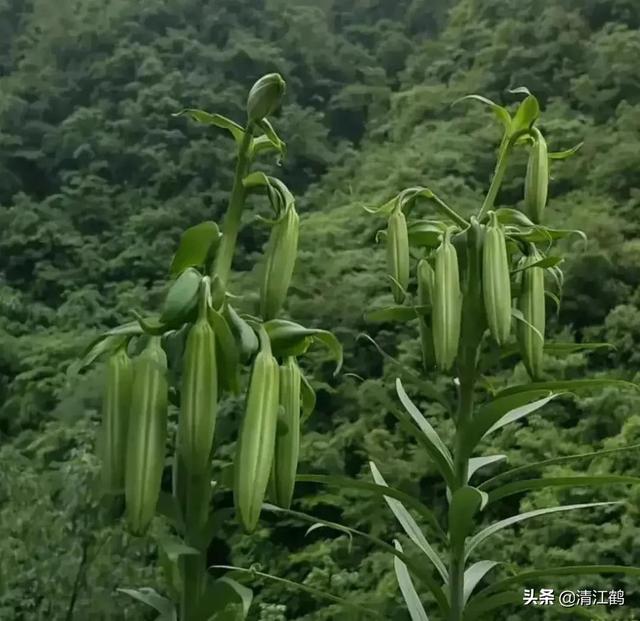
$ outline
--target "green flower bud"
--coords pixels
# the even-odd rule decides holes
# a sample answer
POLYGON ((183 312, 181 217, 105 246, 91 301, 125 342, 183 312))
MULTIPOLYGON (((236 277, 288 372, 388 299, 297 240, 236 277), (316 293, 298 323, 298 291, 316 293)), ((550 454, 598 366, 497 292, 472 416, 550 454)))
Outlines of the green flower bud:
POLYGON ((279 105, 285 91, 285 82, 278 72, 262 76, 253 86, 250 91, 247 102, 247 112, 249 121, 260 121, 272 113, 279 105))

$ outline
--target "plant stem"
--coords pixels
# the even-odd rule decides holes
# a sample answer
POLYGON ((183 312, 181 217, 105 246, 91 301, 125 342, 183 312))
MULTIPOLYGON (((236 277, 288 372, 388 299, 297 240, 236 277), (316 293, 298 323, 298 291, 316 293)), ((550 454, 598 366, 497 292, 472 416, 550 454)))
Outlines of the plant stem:
POLYGON ((245 129, 244 137, 239 148, 233 184, 228 209, 225 215, 223 225, 223 235, 217 253, 212 276, 218 276, 224 288, 229 276, 239 230, 242 212, 246 195, 246 190, 243 184, 243 180, 247 173, 251 162, 250 149, 254 128, 250 122, 245 129))
POLYGON ((489 190, 484 200, 477 217, 479 221, 489 210, 493 209, 498 192, 502 184, 507 167, 508 159, 513 141, 509 140, 504 142, 500 149, 498 161, 494 173, 489 190))
MULTIPOLYGON (((469 457, 466 446, 466 439, 469 426, 472 420, 474 404, 474 392, 478 371, 478 353, 485 327, 485 318, 483 310, 482 292, 480 287, 481 249, 481 238, 474 219, 467 233, 467 261, 463 303, 461 333, 461 342, 458 354, 458 405, 456 417, 456 429, 454 451, 454 463, 455 489, 450 490, 452 495, 458 489, 468 484, 469 464, 469 457)), ((449 581, 450 613, 449 621, 462 621, 464 601, 465 546, 463 541, 450 546, 449 581)))

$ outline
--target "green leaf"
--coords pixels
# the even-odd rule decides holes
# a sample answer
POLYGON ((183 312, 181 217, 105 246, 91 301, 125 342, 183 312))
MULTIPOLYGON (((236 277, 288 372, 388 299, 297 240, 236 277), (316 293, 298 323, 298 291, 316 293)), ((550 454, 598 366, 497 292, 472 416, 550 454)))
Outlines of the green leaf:
POLYGON ((453 459, 450 452, 437 433, 411 400, 404 389, 400 378, 396 378, 396 390, 402 404, 407 412, 415 422, 423 433, 429 449, 429 454, 445 479, 451 488, 454 480, 453 467, 453 459))
MULTIPOLYGON (((411 515, 401 502, 389 496, 385 496, 385 500, 400 524, 407 535, 417 547, 421 549, 440 574, 446 583, 448 579, 448 573, 445 565, 438 555, 428 542, 421 530, 411 515)), ((387 484, 374 462, 370 461, 369 464, 375 483, 383 486, 387 486, 387 484)))
POLYGON ((588 476, 547 477, 517 481, 506 484, 489 492, 489 503, 494 502, 501 499, 521 492, 550 487, 573 487, 586 486, 588 487, 613 484, 640 484, 640 477, 629 476, 625 475, 590 475, 588 476))
POLYGON ((584 142, 581 142, 569 149, 557 152, 549 152, 547 157, 551 160, 562 160, 572 156, 584 145, 584 142))
POLYGON ((557 342, 547 342, 545 345, 545 353, 556 356, 569 355, 578 352, 588 350, 605 349, 603 348, 617 349, 614 345, 604 342, 585 343, 557 342))
POLYGON ((198 303, 199 292, 202 279, 201 274, 193 268, 189 267, 178 276, 171 286, 167 294, 159 320, 163 324, 170 326, 174 326, 185 322, 196 308, 198 303))
POLYGON ((501 122, 508 133, 511 129, 512 122, 511 117, 507 109, 497 104, 491 100, 483 96, 475 94, 470 94, 455 101, 453 105, 454 105, 461 101, 469 99, 478 101, 490 107, 496 116, 501 122))
POLYGON ((489 537, 503 529, 525 520, 544 515, 578 509, 621 504, 618 502, 597 502, 593 503, 566 505, 558 506, 530 511, 510 517, 495 523, 487 527, 472 537, 469 541, 467 546, 465 558, 468 558, 472 551, 489 537))
POLYGON ((376 309, 364 313, 364 320, 368 323, 379 323, 402 322, 410 321, 416 319, 416 312, 413 307, 405 306, 390 306, 382 308, 376 309))
POLYGON ((172 326, 164 323, 156 316, 145 317, 135 310, 132 310, 131 313, 136 319, 143 332, 146 334, 154 336, 161 336, 172 327, 178 327, 180 324, 176 323, 172 326))
POLYGON ((192 108, 188 108, 171 115, 175 117, 187 115, 197 122, 208 125, 212 125, 219 128, 228 130, 231 133, 237 144, 241 144, 244 136, 244 129, 239 125, 230 119, 219 114, 214 114, 201 110, 192 108))
POLYGON ((333 528, 341 532, 345 532, 345 529, 357 536, 361 537, 372 543, 381 549, 395 556, 405 563, 410 571, 424 583, 433 595, 439 607, 443 614, 448 613, 449 607, 445 593, 432 577, 430 572, 425 570, 423 564, 414 562, 414 560, 387 543, 367 533, 339 524, 322 519, 289 509, 285 509, 269 504, 263 504, 263 509, 269 511, 276 513, 283 513, 313 523, 321 523, 333 528))
POLYGON ((178 561, 179 557, 186 555, 197 555, 201 553, 196 549, 187 545, 180 541, 173 539, 163 538, 156 541, 166 555, 168 559, 174 562, 178 561))
POLYGON ((126 594, 135 599, 153 608, 160 613, 173 621, 177 621, 177 616, 174 604, 168 599, 159 595, 153 588, 146 588, 132 589, 117 588, 116 591, 126 594))
POLYGON ((524 213, 516 209, 508 208, 497 208, 495 212, 498 222, 506 226, 513 225, 535 228, 537 225, 532 222, 524 213))
POLYGON ((176 277, 186 269, 190 267, 203 267, 211 256, 221 237, 220 231, 216 223, 212 221, 206 221, 189 228, 182 235, 177 250, 173 258, 170 269, 170 274, 172 278, 176 277))
POLYGON ((490 401, 479 409, 466 432, 463 440, 466 455, 470 455, 481 440, 491 432, 511 422, 536 411, 557 396, 543 387, 539 388, 533 388, 533 384, 529 384, 530 389, 510 394, 499 393, 490 401), (530 400, 543 395, 544 397, 532 402, 530 400))
POLYGON ((587 242, 587 237, 583 231, 575 229, 554 229, 547 227, 538 226, 530 230, 525 230, 517 232, 510 232, 510 236, 519 240, 526 241, 532 243, 547 243, 556 240, 565 238, 571 235, 577 235, 582 238, 584 242, 587 242))
POLYGON ((377 618, 383 618, 378 611, 360 606, 349 601, 313 587, 276 576, 253 569, 247 569, 235 566, 223 565, 212 565, 209 569, 226 569, 244 573, 268 579, 277 582, 293 589, 305 592, 319 598, 327 599, 335 603, 356 611, 372 615, 377 618))
POLYGON ((435 516, 431 510, 416 498, 396 488, 385 485, 377 484, 345 477, 329 475, 307 475, 304 474, 296 476, 296 481, 316 483, 322 484, 340 489, 351 489, 371 492, 380 498, 386 500, 387 496, 395 499, 414 509, 423 518, 435 529, 439 537, 444 540, 446 537, 435 516))
POLYGON ((516 268, 510 272, 514 274, 534 267, 546 268, 553 267, 560 264, 564 261, 564 257, 554 256, 549 256, 541 258, 540 260, 528 264, 522 267, 516 268))
POLYGON ((202 619, 208 621, 231 621, 229 607, 240 608, 241 612, 239 618, 233 616, 233 621, 243 620, 247 617, 253 598, 253 592, 247 587, 228 576, 224 576, 215 580, 209 580, 198 607, 202 619))
POLYGON ((508 387, 498 392, 495 396, 496 399, 514 395, 524 394, 528 392, 532 393, 536 391, 557 391, 576 392, 582 390, 590 390, 598 388, 613 387, 619 388, 640 390, 640 385, 623 380, 601 378, 599 379, 580 379, 536 382, 508 387))
POLYGON ((264 323, 264 327, 269 337, 274 355, 279 357, 296 356, 304 353, 312 342, 318 342, 325 345, 336 361, 336 367, 334 371, 334 376, 338 374, 342 366, 343 360, 343 352, 342 345, 334 334, 326 330, 306 328, 294 322, 278 319, 274 319, 264 323))
POLYGON ((571 566, 552 567, 533 570, 514 575, 496 582, 486 587, 480 591, 471 599, 471 603, 475 606, 487 597, 487 595, 496 591, 501 591, 512 585, 524 583, 542 578, 565 576, 599 575, 606 574, 618 574, 632 576, 640 576, 640 568, 615 565, 569 565, 571 566))
POLYGON ((440 245, 443 234, 447 227, 446 223, 440 221, 422 220, 410 222, 408 229, 408 236, 410 245, 420 247, 435 248, 440 245))
MULTIPOLYGON (((66 375, 70 379, 75 375, 92 365, 95 361, 104 356, 115 352, 126 340, 126 336, 116 335, 107 335, 103 334, 95 339, 86 349, 81 359, 73 362, 67 367, 66 375)), ((135 328, 138 333, 142 333, 140 326, 135 321, 135 328)))
POLYGON ((562 463, 567 463, 593 457, 597 457, 630 450, 635 451, 640 450, 640 443, 631 445, 609 449, 605 449, 584 453, 557 457, 523 465, 498 474, 482 483, 479 487, 483 489, 496 482, 526 471, 545 467, 562 463))
POLYGON ((464 587, 463 598, 464 604, 466 604, 478 583, 482 580, 489 571, 501 563, 489 560, 484 560, 475 563, 468 568, 466 570, 464 574, 464 587))
POLYGON ((468 476, 467 481, 469 481, 473 475, 480 469, 484 467, 507 459, 506 455, 498 454, 500 455, 495 455, 480 457, 476 457, 469 459, 468 470, 468 476))
POLYGON ((488 498, 487 494, 474 487, 468 486, 464 486, 457 489, 452 495, 449 507, 449 538, 453 549, 459 550, 463 549, 465 540, 473 528, 473 518, 478 511, 483 509, 487 502, 488 498))
MULTIPOLYGON (((280 158, 277 163, 280 164, 283 158, 286 157, 286 145, 284 141, 282 141, 273 127, 270 121, 265 118, 257 122, 258 127, 264 132, 264 136, 273 149, 274 149, 280 154, 280 158)), ((252 146, 252 150, 256 153, 264 149, 261 144, 262 141, 258 142, 258 139, 254 139, 252 146)))
MULTIPOLYGON (((409 572, 406 565, 397 557, 394 556, 394 567, 396 578, 412 621, 429 621, 428 617, 421 602, 418 594, 414 586, 409 572)), ((394 545, 397 550, 402 553, 403 551, 401 544, 396 540, 394 540, 394 545)))

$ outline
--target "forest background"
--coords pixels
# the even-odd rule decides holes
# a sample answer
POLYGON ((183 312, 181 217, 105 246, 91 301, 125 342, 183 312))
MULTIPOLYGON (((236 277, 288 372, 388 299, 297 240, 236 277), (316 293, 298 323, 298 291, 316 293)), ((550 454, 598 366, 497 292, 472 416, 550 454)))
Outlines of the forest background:
MULTIPOLYGON (((162 586, 155 541, 167 533, 160 518, 147 538, 132 538, 116 527, 110 544, 99 550, 89 487, 98 465, 94 452, 103 369, 69 377, 67 367, 99 330, 127 321, 129 308, 156 310, 165 292, 168 264, 184 228, 222 215, 232 180, 232 153, 226 136, 170 114, 190 105, 241 120, 247 89, 262 74, 278 70, 288 82, 286 102, 274 120, 289 152, 278 173, 297 196, 301 219, 301 252, 287 309, 298 322, 334 330, 345 347, 345 373, 333 379, 332 362, 319 351, 306 364, 318 393, 318 407, 304 427, 300 471, 368 478, 367 459, 374 459, 388 480, 442 512, 446 501, 432 465, 393 421, 393 380, 399 371, 358 335, 365 331, 404 365, 418 367, 420 354, 414 327, 365 323, 364 311, 391 301, 384 277, 384 251, 373 242, 378 223, 361 206, 379 204, 409 185, 428 185, 465 214, 479 204, 491 175, 501 131, 486 110, 471 104, 449 105, 464 94, 479 93, 506 105, 518 102, 508 89, 526 85, 544 105, 543 127, 554 151, 585 141, 576 157, 553 165, 548 224, 585 230, 590 242, 568 242, 562 310, 551 320, 551 335, 561 340, 609 341, 617 348, 546 361, 558 379, 602 374, 638 381, 640 323, 640 4, 637 0, 247 0, 0 0, 0 620, 65 619, 74 593, 74 619, 147 619, 148 610, 116 591, 116 587, 162 586)), ((408 620, 394 577, 391 557, 338 533, 320 529, 305 536, 308 524, 266 517, 251 537, 229 523, 211 545, 209 562, 252 566, 367 604, 374 602, 393 620, 408 620)), ((561 503, 623 498, 625 507, 552 517, 498 534, 492 557, 526 567, 577 562, 640 565, 640 491, 613 489, 544 491, 503 501, 502 512, 561 503)), ((496 437, 488 451, 508 454, 512 466, 549 457, 631 444, 640 440, 639 396, 610 390, 555 404, 496 437)), ((295 507, 391 540, 399 530, 386 506, 358 492, 321 489, 306 483, 297 487, 295 507)), ((278 585, 258 581, 250 619, 264 621, 340 619, 340 609, 278 585)), ((252 268, 269 233, 253 225, 241 234, 233 284, 237 295, 257 281, 252 268)), ((611 618, 629 621, 640 613, 640 587, 631 580, 608 576, 582 584, 555 578, 549 588, 624 588, 628 606, 611 612, 611 618)), ((220 463, 230 458, 240 402, 226 402, 217 441, 220 463)), ((612 454, 591 463, 590 471, 638 475, 640 461, 635 453, 612 454)), ((521 202, 525 157, 514 160, 497 203, 514 207, 521 202)), ((514 607, 500 617, 510 621, 562 618, 557 611, 514 607)), ((418 402, 445 438, 451 430, 438 406, 423 398, 418 402)), ((524 369, 506 364, 496 380, 524 378, 524 369)), ((247 222, 264 207, 257 200, 248 209, 247 222)), ((221 493, 215 501, 229 507, 229 494, 221 493)), ((553 474, 572 472, 558 465, 553 474)))

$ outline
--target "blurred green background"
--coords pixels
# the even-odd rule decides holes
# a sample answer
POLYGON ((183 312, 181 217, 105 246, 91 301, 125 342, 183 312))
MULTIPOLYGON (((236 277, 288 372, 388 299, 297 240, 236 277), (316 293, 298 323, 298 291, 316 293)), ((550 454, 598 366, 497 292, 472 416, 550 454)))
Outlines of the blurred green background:
MULTIPOLYGON (((146 608, 114 590, 119 587, 163 586, 154 538, 165 534, 168 526, 158 518, 148 539, 131 538, 120 526, 99 527, 89 491, 97 466, 94 447, 100 405, 101 367, 69 380, 65 368, 99 330, 127 320, 130 308, 156 310, 166 289, 169 263, 182 230, 205 219, 221 219, 232 180, 234 150, 229 137, 170 114, 188 106, 225 114, 242 123, 247 90, 264 72, 279 71, 288 82, 286 101, 273 120, 290 151, 281 169, 266 158, 260 168, 282 177, 296 195, 301 216, 301 251, 286 311, 298 322, 334 330, 345 347, 345 371, 363 377, 332 376, 333 364, 321 350, 305 363, 318 392, 318 409, 305 425, 300 472, 369 477, 367 460, 375 460, 388 482, 419 496, 442 516, 446 506, 443 486, 427 457, 395 426, 393 381, 399 371, 357 335, 365 330, 407 367, 420 364, 416 325, 367 325, 362 313, 392 300, 384 276, 384 252, 373 240, 383 222, 361 208, 383 202, 408 185, 427 185, 465 214, 478 207, 492 172, 501 131, 488 110, 470 102, 450 107, 461 96, 476 92, 510 106, 520 99, 507 89, 526 85, 543 104, 542 127, 553 151, 585 141, 575 158, 552 164, 548 223, 586 231, 587 246, 577 237, 564 244, 566 285, 559 315, 549 305, 550 336, 563 340, 609 340, 617 349, 547 360, 547 369, 558 378, 605 375, 638 381, 640 328, 640 7, 638 0, 177 0, 0 0, 0 620, 139 620, 153 618, 146 608)), ((249 565, 376 607, 392 621, 407 621, 390 556, 324 528, 304 536, 308 524, 266 517, 253 537, 243 536, 233 522, 225 524, 209 550, 209 562, 249 565)), ((624 505, 554 516, 503 531, 482 554, 526 568, 579 562, 640 565, 640 490, 613 487, 599 490, 549 490, 501 501, 491 518, 558 503, 622 498, 624 505)), ((640 442, 639 395, 608 390, 552 404, 529 419, 496 435, 487 452, 507 452, 510 465, 640 442)), ((392 540, 400 530, 387 507, 361 494, 303 484, 297 489, 294 507, 392 540)), ((276 584, 256 581, 251 621, 321 621, 345 618, 342 610, 276 584)), ((252 219, 267 206, 252 198, 240 238, 232 289, 253 310, 257 262, 269 230, 252 219)), ((625 589, 627 606, 611 611, 609 618, 630 621, 640 614, 640 587, 632 578, 553 579, 543 587, 625 589)), ((549 470, 553 474, 585 471, 639 474, 640 458, 632 451, 549 470)), ((515 208, 522 201, 525 153, 513 159, 498 204, 515 208)), ((231 457, 240 402, 228 401, 217 434, 220 464, 231 457)), ((494 617, 508 621, 567 619, 557 611, 512 606, 494 617)), ((416 384, 410 392, 446 440, 452 432, 441 407, 420 396, 416 384)), ((520 363, 497 372, 492 382, 524 381, 520 363)), ((214 499, 218 507, 231 506, 230 494, 222 490, 214 499)))

